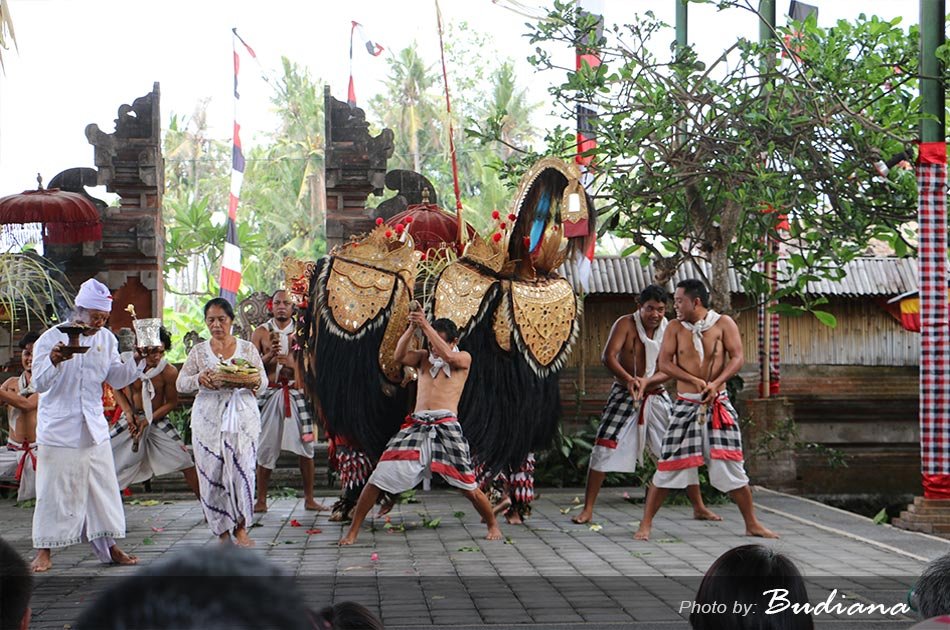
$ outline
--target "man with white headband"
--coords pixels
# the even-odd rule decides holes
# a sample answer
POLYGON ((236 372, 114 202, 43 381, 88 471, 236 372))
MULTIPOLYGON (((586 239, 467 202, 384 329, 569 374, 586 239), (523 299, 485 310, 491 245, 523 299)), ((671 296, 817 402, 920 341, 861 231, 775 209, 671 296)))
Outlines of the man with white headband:
POLYGON ((117 338, 105 327, 112 309, 112 297, 107 287, 93 278, 83 283, 75 300, 76 310, 72 323, 86 327, 78 341, 81 351, 68 345, 68 336, 58 327, 52 327, 39 338, 34 347, 33 386, 40 395, 37 426, 38 460, 36 482, 37 501, 33 519, 33 543, 38 552, 31 565, 36 573, 52 568, 51 550, 89 540, 99 560, 105 563, 136 564, 136 558, 121 551, 114 539, 125 538, 125 517, 109 437, 109 427, 103 413, 102 388, 105 381, 116 389, 125 387, 141 377, 144 364, 136 352, 130 361, 123 362, 119 355, 117 338))

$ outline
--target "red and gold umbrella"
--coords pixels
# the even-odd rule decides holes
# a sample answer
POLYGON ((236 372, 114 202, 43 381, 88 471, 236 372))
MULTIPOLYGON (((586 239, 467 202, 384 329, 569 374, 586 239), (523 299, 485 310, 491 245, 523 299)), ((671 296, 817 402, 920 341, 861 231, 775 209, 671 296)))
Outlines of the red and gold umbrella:
MULTIPOLYGON (((920 332, 920 306, 919 291, 915 290, 900 295, 888 301, 888 305, 895 304, 899 307, 899 317, 902 327, 911 332, 920 332)), ((948 302, 950 302, 950 289, 948 289, 948 302)))
POLYGON ((41 188, 0 198, 0 225, 42 224, 44 241, 51 244, 73 244, 102 239, 102 226, 98 210, 95 204, 81 194, 55 189, 45 189, 41 188))
MULTIPOLYGON (((435 252, 444 249, 452 249, 460 253, 457 241, 459 231, 457 216, 440 208, 437 204, 427 203, 427 194, 422 203, 409 206, 408 209, 390 218, 386 223, 392 227, 402 224, 412 238, 416 249, 424 253, 435 252)), ((466 223, 467 234, 469 241, 476 233, 475 229, 466 223)))

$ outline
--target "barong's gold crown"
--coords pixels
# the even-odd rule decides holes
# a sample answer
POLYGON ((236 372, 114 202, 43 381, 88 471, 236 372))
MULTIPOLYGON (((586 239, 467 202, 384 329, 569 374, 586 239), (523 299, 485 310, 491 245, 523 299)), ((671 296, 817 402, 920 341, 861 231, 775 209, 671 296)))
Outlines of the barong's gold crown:
POLYGON ((376 227, 361 239, 354 239, 334 249, 332 254, 339 259, 393 273, 402 277, 407 285, 412 286, 416 273, 416 266, 421 254, 415 250, 413 240, 406 231, 398 237, 391 228, 384 224, 376 227))
POLYGON ((482 239, 477 233, 466 246, 463 257, 496 273, 500 273, 503 269, 507 261, 508 238, 504 237, 497 241, 490 239, 488 240, 482 239))

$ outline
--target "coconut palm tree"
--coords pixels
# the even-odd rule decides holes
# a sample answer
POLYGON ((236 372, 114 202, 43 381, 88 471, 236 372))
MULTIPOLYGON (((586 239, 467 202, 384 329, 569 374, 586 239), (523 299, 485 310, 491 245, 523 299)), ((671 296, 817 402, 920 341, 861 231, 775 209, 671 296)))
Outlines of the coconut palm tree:
POLYGON ((438 152, 441 138, 439 120, 441 113, 439 107, 439 94, 434 88, 439 78, 434 64, 426 64, 419 54, 417 45, 414 41, 410 46, 390 56, 388 60, 390 70, 384 93, 373 98, 370 105, 385 127, 394 130, 396 139, 396 150, 394 156, 395 168, 407 168, 410 164, 398 164, 411 157, 411 169, 422 173, 424 157, 438 152))

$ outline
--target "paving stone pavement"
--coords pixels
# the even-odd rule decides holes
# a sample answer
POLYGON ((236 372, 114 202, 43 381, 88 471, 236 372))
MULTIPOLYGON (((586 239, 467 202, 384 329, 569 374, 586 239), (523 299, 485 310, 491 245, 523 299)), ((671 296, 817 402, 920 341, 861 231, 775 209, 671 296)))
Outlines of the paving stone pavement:
MULTIPOLYGON (((725 520, 720 523, 694 521, 689 507, 666 506, 657 517, 651 541, 642 543, 631 538, 643 508, 624 499, 624 494, 641 497, 641 490, 608 487, 602 491, 593 526, 571 524, 582 489, 541 489, 527 526, 503 526, 505 541, 484 541, 485 529, 471 505, 460 495, 443 489, 416 493, 418 502, 396 506, 388 523, 378 520, 365 527, 356 546, 341 548, 336 545, 344 526, 328 523, 326 513, 305 512, 302 500, 284 498, 271 500, 269 512, 259 517, 250 533, 258 545, 254 550, 296 577, 310 606, 320 607, 332 601, 356 600, 379 613, 387 627, 476 628, 686 628, 683 602, 691 601, 703 573, 723 551, 748 542, 738 510, 731 504, 713 507, 725 520)), ((837 590, 833 603, 882 603, 889 607, 904 602, 909 587, 928 560, 950 551, 950 541, 873 524, 868 519, 788 495, 757 489, 754 495, 762 522, 782 535, 782 540, 762 542, 791 557, 805 574, 813 603, 827 600, 837 590)), ((53 553, 54 571, 38 577, 33 603, 35 628, 68 628, 83 606, 118 577, 133 573, 136 568, 99 565, 86 544, 53 553)), ((128 536, 121 546, 148 565, 169 553, 216 542, 204 523, 198 503, 187 500, 162 501, 144 495, 126 505, 128 536)), ((32 555, 30 536, 32 510, 0 504, 0 534, 26 556, 32 555)), ((914 622, 908 615, 836 614, 817 617, 819 628, 905 628, 914 622)))

